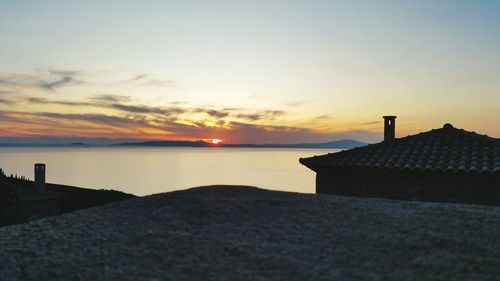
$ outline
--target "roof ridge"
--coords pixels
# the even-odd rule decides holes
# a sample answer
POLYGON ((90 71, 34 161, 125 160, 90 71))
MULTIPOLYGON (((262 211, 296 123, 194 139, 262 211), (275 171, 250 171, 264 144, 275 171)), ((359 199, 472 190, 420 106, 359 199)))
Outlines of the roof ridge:
POLYGON ((429 131, 377 143, 329 154, 299 159, 300 163, 314 170, 320 168, 337 166, 374 168, 381 169, 433 170, 490 173, 500 173, 500 139, 456 128, 447 123, 441 128, 433 129, 429 131))

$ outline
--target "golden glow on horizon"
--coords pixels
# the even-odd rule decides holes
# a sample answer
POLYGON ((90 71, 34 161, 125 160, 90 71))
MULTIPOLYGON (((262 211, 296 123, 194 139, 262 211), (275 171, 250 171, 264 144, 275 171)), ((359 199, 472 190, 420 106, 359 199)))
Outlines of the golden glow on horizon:
POLYGON ((203 141, 213 144, 221 144, 219 143, 224 142, 220 139, 213 138, 211 139, 206 139, 203 141))

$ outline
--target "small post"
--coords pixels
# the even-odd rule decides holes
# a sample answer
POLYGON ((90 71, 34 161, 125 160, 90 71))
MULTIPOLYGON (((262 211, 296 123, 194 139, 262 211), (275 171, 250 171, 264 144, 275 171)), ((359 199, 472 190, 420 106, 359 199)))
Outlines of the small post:
POLYGON ((36 163, 34 167, 35 177, 35 188, 36 190, 41 192, 45 191, 45 187, 46 169, 46 165, 42 163, 36 163))

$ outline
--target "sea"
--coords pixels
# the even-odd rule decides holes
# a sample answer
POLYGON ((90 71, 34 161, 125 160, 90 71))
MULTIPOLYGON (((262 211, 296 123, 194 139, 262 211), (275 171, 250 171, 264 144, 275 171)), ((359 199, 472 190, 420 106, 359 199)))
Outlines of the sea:
POLYGON ((0 147, 0 167, 8 174, 15 174, 33 179, 34 163, 46 163, 46 182, 97 189, 113 189, 141 196, 184 189, 192 187, 221 184, 236 185, 247 185, 274 190, 308 193, 315 193, 315 173, 299 163, 299 158, 340 151, 335 149, 254 148, 218 148, 214 147, 204 148, 172 147, 91 147, 43 147, 39 148, 11 147, 0 147))

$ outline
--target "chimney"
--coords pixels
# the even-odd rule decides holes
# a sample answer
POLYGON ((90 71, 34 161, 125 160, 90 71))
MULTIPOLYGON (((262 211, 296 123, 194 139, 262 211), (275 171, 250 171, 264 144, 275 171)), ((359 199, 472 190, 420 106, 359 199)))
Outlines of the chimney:
POLYGON ((34 167, 35 177, 35 188, 36 190, 41 192, 45 191, 45 179, 46 165, 41 163, 36 163, 34 167))
POLYGON ((398 117, 394 116, 383 116, 384 120, 384 142, 387 142, 391 141, 395 139, 395 119, 398 117))

